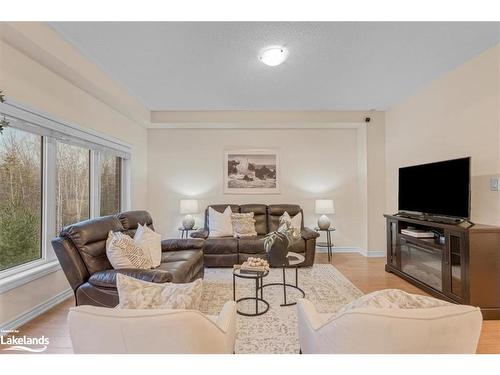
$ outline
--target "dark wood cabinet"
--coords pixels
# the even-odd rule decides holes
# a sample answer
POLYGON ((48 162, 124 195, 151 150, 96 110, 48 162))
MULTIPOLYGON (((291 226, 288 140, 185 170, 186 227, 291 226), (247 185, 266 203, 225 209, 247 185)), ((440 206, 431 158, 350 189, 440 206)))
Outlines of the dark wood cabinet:
POLYGON ((386 271, 394 273, 434 296, 452 302, 480 306, 484 319, 500 319, 500 227, 483 225, 457 224, 446 224, 393 215, 385 215, 387 222, 387 258, 386 271), (435 238, 416 238, 405 234, 400 231, 411 228, 435 232, 435 238))

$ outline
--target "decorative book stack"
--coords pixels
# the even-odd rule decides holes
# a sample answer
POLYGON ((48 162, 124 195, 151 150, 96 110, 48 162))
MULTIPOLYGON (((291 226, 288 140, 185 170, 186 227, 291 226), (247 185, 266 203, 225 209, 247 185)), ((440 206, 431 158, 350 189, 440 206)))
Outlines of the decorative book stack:
POLYGON ((401 233, 412 237, 419 238, 431 238, 435 237, 435 233, 431 231, 425 230, 416 229, 412 229, 406 228, 408 229, 401 229, 401 233))

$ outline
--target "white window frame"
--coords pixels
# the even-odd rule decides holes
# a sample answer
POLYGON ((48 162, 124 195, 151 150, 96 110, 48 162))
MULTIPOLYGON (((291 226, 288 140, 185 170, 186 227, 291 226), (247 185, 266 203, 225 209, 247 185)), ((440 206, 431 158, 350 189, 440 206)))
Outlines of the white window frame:
POLYGON ((41 258, 0 272, 0 293, 7 291, 55 271, 61 268, 51 244, 55 231, 56 219, 56 145, 58 141, 74 144, 90 149, 90 218, 98 217, 100 209, 100 161, 102 152, 112 152, 121 158, 121 188, 120 211, 129 210, 131 206, 130 189, 130 172, 131 146, 118 139, 79 126, 56 118, 53 116, 16 102, 11 100, 0 105, 0 114, 10 120, 13 128, 25 131, 42 136, 42 220, 41 243, 41 258))

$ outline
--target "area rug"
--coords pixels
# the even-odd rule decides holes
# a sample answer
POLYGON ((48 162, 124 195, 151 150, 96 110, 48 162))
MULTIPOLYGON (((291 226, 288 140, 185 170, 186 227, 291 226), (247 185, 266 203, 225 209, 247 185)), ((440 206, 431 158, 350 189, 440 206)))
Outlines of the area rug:
MULTIPOLYGON (((279 286, 264 287, 264 299, 270 304, 270 308, 265 314, 254 317, 249 317, 238 315, 236 344, 235 353, 240 354, 260 353, 259 354, 299 353, 299 345, 296 306, 280 307, 283 300, 283 288, 279 286)), ((312 301, 319 312, 334 312, 344 305, 363 295, 354 285, 333 266, 328 264, 315 264, 312 268, 299 268, 299 286, 306 292, 306 298, 312 301)), ((205 271, 201 311, 207 314, 217 315, 226 301, 233 299, 232 278, 232 269, 214 268, 207 268, 205 271)), ((255 281, 236 278, 236 284, 237 298, 255 296, 255 281)), ((282 281, 282 269, 271 269, 269 275, 264 278, 264 284, 282 281)), ((248 303, 244 301, 237 305, 242 311, 255 312, 255 302, 248 303)), ((287 301, 293 301, 300 297, 300 293, 292 288, 287 288, 287 301)), ((287 282, 295 283, 295 273, 294 269, 289 269, 286 274, 287 282)))

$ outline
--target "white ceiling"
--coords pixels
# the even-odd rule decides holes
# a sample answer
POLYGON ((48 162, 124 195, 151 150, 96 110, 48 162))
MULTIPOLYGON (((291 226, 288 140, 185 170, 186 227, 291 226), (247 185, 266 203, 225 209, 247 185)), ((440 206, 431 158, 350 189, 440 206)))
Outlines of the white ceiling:
POLYGON ((160 22, 51 22, 51 26, 112 78, 122 84, 150 110, 190 111, 195 110, 384 110, 415 92, 422 86, 500 42, 500 23, 393 23, 371 22, 160 22), (258 61, 258 52, 264 47, 277 44, 286 46, 290 53, 288 60, 278 67, 269 67, 258 61))

